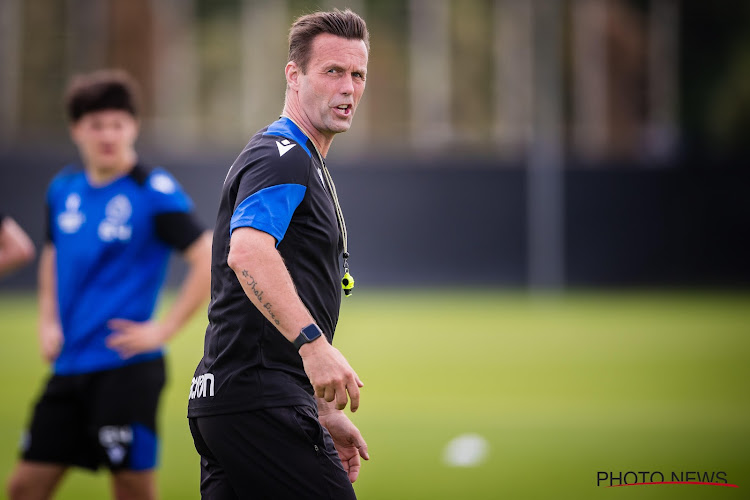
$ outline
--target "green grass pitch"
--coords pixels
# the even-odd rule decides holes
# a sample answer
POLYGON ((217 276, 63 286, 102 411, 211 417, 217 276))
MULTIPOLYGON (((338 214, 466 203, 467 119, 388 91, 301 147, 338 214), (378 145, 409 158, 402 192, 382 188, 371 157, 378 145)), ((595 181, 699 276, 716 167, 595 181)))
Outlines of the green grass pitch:
MULTIPOLYGON (((352 417, 367 439, 372 460, 365 464, 355 488, 361 499, 690 499, 749 498, 750 479, 750 292, 629 292, 602 291, 540 296, 501 290, 460 288, 452 290, 361 289, 344 301, 335 344, 345 354, 364 382, 361 409, 352 417), (727 482, 739 488, 702 485, 596 486, 598 472, 662 472, 668 482, 672 473, 724 471, 727 482), (475 467, 450 467, 443 462, 443 449, 452 438, 465 433, 478 433, 490 443, 486 460, 475 467)), ((32 403, 48 370, 37 353, 35 305, 33 294, 0 294, 0 376, 3 394, 0 410, 0 473, 5 481, 15 461, 19 441, 32 403)), ((184 415, 193 368, 201 356, 205 314, 201 314, 169 345, 169 378, 160 416, 162 440, 159 486, 162 499, 198 498, 198 463, 184 415)), ((77 500, 108 498, 106 475, 74 472, 69 475, 56 498, 77 500)))

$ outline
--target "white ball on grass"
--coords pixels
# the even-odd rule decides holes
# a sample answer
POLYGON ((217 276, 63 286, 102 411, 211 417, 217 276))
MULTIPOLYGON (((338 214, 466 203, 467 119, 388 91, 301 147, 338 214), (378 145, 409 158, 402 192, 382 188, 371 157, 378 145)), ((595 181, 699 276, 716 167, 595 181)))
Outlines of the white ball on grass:
POLYGON ((459 436, 450 441, 445 448, 443 456, 444 463, 449 466, 458 467, 472 467, 480 465, 485 460, 489 450, 489 443, 481 436, 474 433, 468 433, 459 436))

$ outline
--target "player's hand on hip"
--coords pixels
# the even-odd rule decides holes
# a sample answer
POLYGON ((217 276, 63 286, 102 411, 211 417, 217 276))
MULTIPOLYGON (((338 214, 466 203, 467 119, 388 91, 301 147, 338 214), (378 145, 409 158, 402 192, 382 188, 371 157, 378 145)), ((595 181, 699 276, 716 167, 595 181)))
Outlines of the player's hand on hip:
POLYGON ((48 322, 40 324, 39 331, 40 346, 41 354, 44 360, 50 363, 56 360, 61 350, 64 339, 61 326, 58 322, 51 323, 48 322))
POLYGON ((165 333, 159 323, 151 321, 139 322, 123 319, 111 319, 107 325, 114 332, 106 338, 106 343, 108 347, 119 352, 122 357, 126 358, 131 357, 137 354, 150 351, 157 349, 163 345, 165 337, 165 333))
POLYGON ((348 399, 351 399, 351 411, 354 412, 358 409, 360 400, 360 388, 364 385, 340 351, 327 342, 326 338, 322 336, 317 339, 301 347, 299 351, 302 358, 305 371, 313 387, 316 397, 323 399, 328 402, 335 402, 336 408, 342 410, 346 407, 348 399))

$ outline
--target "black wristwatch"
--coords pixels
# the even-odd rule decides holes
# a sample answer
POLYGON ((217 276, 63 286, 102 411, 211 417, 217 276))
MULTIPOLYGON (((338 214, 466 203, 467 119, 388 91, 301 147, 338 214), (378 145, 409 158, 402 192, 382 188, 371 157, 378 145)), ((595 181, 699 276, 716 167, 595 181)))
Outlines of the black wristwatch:
POLYGON ((307 343, 311 342, 316 339, 322 335, 322 330, 314 323, 313 323, 301 329, 300 333, 297 338, 293 341, 293 345, 299 350, 301 346, 307 343))

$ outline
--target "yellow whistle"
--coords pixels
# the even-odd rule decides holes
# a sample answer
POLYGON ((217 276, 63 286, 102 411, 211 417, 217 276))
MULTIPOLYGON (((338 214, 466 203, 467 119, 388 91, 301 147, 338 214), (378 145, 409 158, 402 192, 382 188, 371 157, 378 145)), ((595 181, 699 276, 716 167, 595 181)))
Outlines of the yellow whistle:
POLYGON ((347 270, 342 279, 342 288, 344 291, 345 296, 350 296, 353 290, 354 284, 354 280, 347 270))

